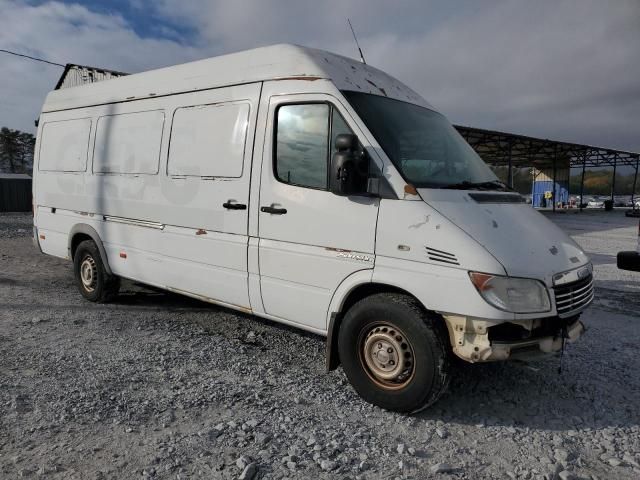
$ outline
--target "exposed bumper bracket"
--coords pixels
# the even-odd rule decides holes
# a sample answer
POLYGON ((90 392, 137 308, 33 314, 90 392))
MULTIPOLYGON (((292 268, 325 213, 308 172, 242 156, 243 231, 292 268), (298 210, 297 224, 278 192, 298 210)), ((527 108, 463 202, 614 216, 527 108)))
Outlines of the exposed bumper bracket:
MULTIPOLYGON (((481 319, 452 315, 443 315, 448 328, 453 351, 457 356, 466 361, 473 363, 504 360, 515 358, 528 357, 558 352, 562 349, 562 339, 560 335, 549 335, 523 340, 504 342, 490 342, 488 329, 500 323, 481 319)), ((585 331, 585 326, 578 320, 567 326, 567 341, 571 343, 577 340, 585 331)))

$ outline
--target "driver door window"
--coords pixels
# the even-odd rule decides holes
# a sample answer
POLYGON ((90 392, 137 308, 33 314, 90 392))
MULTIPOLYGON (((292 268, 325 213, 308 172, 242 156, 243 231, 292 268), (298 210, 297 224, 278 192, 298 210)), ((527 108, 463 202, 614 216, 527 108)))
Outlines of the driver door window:
POLYGON ((335 152, 335 139, 337 135, 344 133, 353 133, 337 110, 331 105, 327 103, 316 103, 314 104, 301 104, 283 105, 278 108, 277 113, 275 139, 275 161, 274 170, 276 178, 281 182, 308 188, 327 190, 328 180, 328 168, 331 157, 335 152))

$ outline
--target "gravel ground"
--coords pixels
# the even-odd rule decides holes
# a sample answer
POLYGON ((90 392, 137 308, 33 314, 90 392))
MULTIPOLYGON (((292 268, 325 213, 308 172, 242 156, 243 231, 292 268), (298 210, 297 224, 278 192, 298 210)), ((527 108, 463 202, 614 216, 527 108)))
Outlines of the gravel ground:
POLYGON ((115 304, 97 305, 84 301, 74 286, 70 262, 38 254, 30 242, 30 216, 0 215, 0 478, 328 478, 450 478, 471 479, 604 478, 628 479, 640 477, 640 327, 640 294, 636 288, 640 275, 622 277, 611 267, 618 244, 633 249, 636 232, 633 220, 617 216, 614 225, 602 225, 595 216, 574 216, 554 215, 595 258, 599 300, 583 317, 589 329, 582 341, 567 348, 559 375, 557 358, 534 364, 512 363, 460 366, 449 392, 434 407, 413 417, 390 413, 363 403, 349 385, 341 369, 324 374, 324 339, 313 335, 175 295, 150 291, 128 283, 115 304))

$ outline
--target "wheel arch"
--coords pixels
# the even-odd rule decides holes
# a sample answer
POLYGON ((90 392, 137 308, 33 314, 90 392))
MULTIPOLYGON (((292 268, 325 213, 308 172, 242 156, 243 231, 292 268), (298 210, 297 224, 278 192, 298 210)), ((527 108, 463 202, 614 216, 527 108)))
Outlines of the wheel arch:
POLYGON ((326 372, 336 369, 340 363, 338 348, 338 336, 341 322, 344 315, 350 307, 362 299, 378 293, 399 293, 413 298, 420 303, 425 310, 429 309, 414 295, 405 289, 391 283, 379 282, 374 282, 369 275, 368 281, 363 281, 363 275, 358 275, 358 279, 350 278, 362 272, 357 272, 343 282, 334 294, 329 311, 329 316, 327 329, 326 352, 326 372))
POLYGON ((94 228, 87 224, 76 224, 70 231, 68 238, 68 251, 69 257, 72 261, 77 248, 80 243, 85 240, 92 240, 97 245, 104 267, 108 274, 112 275, 113 273, 110 267, 104 246, 98 233, 94 228))

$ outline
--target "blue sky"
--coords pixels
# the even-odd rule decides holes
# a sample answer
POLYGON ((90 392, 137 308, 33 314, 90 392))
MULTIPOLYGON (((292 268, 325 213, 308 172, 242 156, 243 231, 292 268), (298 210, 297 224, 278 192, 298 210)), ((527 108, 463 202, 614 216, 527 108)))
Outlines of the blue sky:
MULTIPOLYGON (((139 1, 115 0, 102 1, 96 0, 84 0, 76 2, 64 0, 62 3, 81 5, 92 11, 106 15, 117 15, 124 18, 134 32, 142 38, 147 37, 152 38, 157 37, 170 39, 187 44, 198 40, 197 31, 182 21, 174 21, 171 15, 162 14, 151 7, 153 2, 139 1)), ((32 4, 45 4, 45 1, 32 2, 32 4)))
MULTIPOLYGON (((640 1, 632 0, 603 1, 599 0, 396 0, 294 0, 172 0, 48 1, 0 0, 3 27, 0 31, 0 47, 64 63, 70 62, 136 72, 264 45, 289 41, 354 57, 358 55, 345 18, 351 18, 368 62, 405 82, 456 123, 549 138, 638 151, 640 147, 640 1)), ((55 85, 61 69, 0 54, 0 125, 31 131, 46 93, 55 85)))

